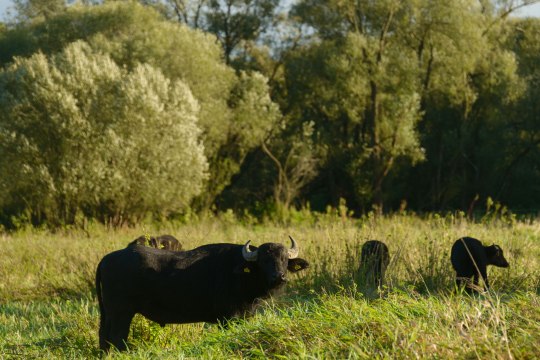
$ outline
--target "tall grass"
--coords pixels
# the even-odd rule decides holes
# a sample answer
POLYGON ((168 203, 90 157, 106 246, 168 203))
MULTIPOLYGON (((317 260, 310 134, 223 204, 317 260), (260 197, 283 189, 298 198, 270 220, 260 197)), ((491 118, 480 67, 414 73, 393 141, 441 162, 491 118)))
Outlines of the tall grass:
POLYGON ((54 233, 42 230, 30 229, 0 236, 0 358, 86 358, 99 356, 97 345, 98 312, 94 294, 94 270, 101 257, 109 252, 123 247, 141 234, 173 234, 188 249, 204 244, 218 242, 244 243, 250 239, 256 244, 267 242, 287 242, 289 233, 298 240, 302 257, 312 264, 308 270, 292 277, 287 292, 282 297, 270 300, 253 317, 229 324, 227 328, 204 324, 170 325, 162 328, 138 315, 133 322, 130 337, 130 351, 125 354, 111 354, 116 358, 229 358, 261 357, 332 358, 412 358, 417 357, 456 358, 538 358, 540 354, 540 299, 540 222, 492 219, 487 222, 471 222, 460 216, 418 216, 365 217, 357 221, 341 216, 310 217, 292 225, 266 224, 242 224, 229 214, 225 217, 200 220, 187 225, 171 223, 113 230, 96 224, 85 230, 67 230, 54 233), (496 243, 502 247, 511 265, 509 269, 489 268, 492 292, 473 297, 454 293, 453 274, 449 260, 449 250, 455 239, 466 235, 476 237, 489 244, 496 243), (361 243, 372 239, 384 241, 389 247, 391 257, 384 288, 378 293, 367 287, 358 272, 361 243))

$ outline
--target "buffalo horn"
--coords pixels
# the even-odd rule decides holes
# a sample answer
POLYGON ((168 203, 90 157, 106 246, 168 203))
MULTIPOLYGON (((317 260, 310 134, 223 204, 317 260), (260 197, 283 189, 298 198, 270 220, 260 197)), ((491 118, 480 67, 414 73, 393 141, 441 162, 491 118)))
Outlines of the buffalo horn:
POLYGON ((292 236, 289 235, 289 237, 291 241, 291 247, 288 251, 288 253, 289 259, 293 259, 298 257, 299 251, 297 244, 295 240, 292 236))
POLYGON ((251 240, 248 240, 242 249, 242 254, 245 260, 251 262, 253 262, 257 260, 257 250, 252 252, 249 248, 249 243, 250 245, 251 240))

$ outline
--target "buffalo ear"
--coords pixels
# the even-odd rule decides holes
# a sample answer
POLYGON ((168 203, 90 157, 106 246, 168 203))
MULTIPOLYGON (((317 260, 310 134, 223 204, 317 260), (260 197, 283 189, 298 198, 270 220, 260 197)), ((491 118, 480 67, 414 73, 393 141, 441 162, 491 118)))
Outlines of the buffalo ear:
POLYGON ((300 258, 296 258, 292 259, 289 259, 288 262, 288 267, 287 265, 288 270, 294 273, 300 271, 309 267, 309 263, 305 260, 300 258))
POLYGON ((255 268, 255 263, 251 263, 246 261, 236 267, 233 272, 235 273, 233 274, 243 274, 248 275, 254 272, 255 268))
POLYGON ((492 246, 485 247, 485 252, 488 257, 492 257, 496 255, 497 254, 497 250, 495 246, 496 245, 490 245, 492 246))

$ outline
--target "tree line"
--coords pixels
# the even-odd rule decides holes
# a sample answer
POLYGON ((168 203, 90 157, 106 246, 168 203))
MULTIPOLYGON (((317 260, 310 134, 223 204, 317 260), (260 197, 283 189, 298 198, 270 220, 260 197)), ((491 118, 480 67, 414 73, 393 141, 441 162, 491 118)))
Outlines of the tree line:
POLYGON ((134 223, 148 216, 165 219, 189 212, 231 210, 259 215, 281 215, 291 208, 305 207, 320 211, 346 203, 356 214, 411 209, 415 211, 465 210, 471 213, 494 200, 522 213, 538 211, 540 184, 540 20, 513 18, 513 11, 536 1, 444 0, 373 1, 303 0, 293 3, 276 0, 167 0, 84 2, 68 5, 63 0, 17 0, 11 17, 0 28, 0 222, 8 227, 21 220, 37 224, 73 224, 86 217, 115 224, 134 223))

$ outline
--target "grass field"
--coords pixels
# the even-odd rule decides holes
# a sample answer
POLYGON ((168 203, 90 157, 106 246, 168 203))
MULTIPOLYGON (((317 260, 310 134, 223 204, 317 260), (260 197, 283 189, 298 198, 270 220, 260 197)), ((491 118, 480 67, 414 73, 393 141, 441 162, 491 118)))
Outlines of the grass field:
POLYGON ((288 244, 287 235, 291 234, 298 240, 302 257, 312 264, 308 270, 292 277, 285 295, 268 301, 253 317, 233 323, 227 328, 209 324, 169 325, 163 328, 137 315, 131 327, 129 352, 111 353, 110 357, 151 359, 268 357, 273 358, 469 358, 534 359, 540 356, 540 221, 517 221, 511 218, 470 222, 459 215, 418 217, 414 216, 370 217, 354 220, 341 216, 308 217, 296 225, 242 224, 230 216, 195 221, 191 224, 166 224, 114 230, 93 224, 86 230, 66 230, 53 233, 44 230, 28 229, 0 236, 0 358, 66 358, 70 359, 98 357, 97 335, 99 315, 94 293, 94 271, 98 262, 106 253, 122 247, 141 234, 173 234, 188 248, 215 242, 245 243, 250 238, 255 245, 267 242, 281 242, 288 244), (490 244, 494 241, 503 248, 511 265, 510 269, 488 268, 492 292, 473 297, 454 293, 449 251, 454 240, 466 234, 490 244), (387 243, 392 254, 386 284, 379 294, 365 287, 357 272, 360 245, 368 239, 378 239, 387 243))

